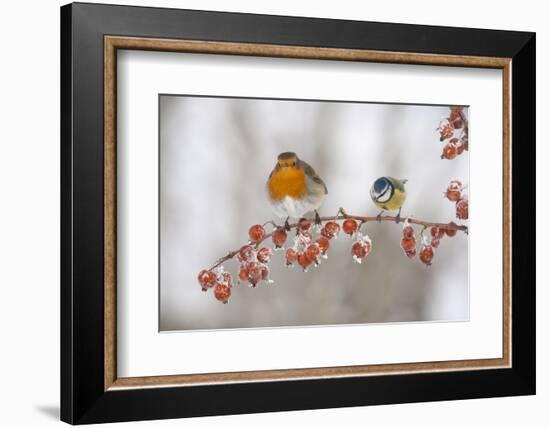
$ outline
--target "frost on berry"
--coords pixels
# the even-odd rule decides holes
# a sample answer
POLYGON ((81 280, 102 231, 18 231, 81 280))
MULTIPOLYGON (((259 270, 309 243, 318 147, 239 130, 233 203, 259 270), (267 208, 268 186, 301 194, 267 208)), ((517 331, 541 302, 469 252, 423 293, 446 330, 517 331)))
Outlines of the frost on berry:
POLYGON ((231 295, 231 287, 228 285, 224 283, 217 283, 214 290, 214 294, 216 299, 225 304, 228 302, 229 298, 231 295))
POLYGON ((442 159, 452 160, 453 159, 457 156, 458 152, 456 145, 452 143, 448 143, 443 147, 443 152, 441 156, 442 159))
POLYGON ((456 120, 461 118, 462 117, 463 107, 450 107, 451 112, 450 113, 448 120, 451 122, 453 122, 456 120))
POLYGON ((269 267, 265 264, 261 264, 260 266, 261 276, 262 280, 270 282, 273 282, 269 280, 269 267))
POLYGON ((308 256, 306 253, 299 253, 298 256, 298 263, 302 268, 304 272, 307 272, 308 268, 312 263, 313 262, 308 256))
POLYGON ((203 270, 199 273, 198 277, 198 281, 201 286, 202 290, 205 291, 209 288, 213 287, 216 284, 217 276, 214 272, 205 270, 203 270))
POLYGON ((338 234, 340 230, 340 227, 338 223, 334 221, 328 221, 322 229, 321 231, 321 235, 330 240, 331 239, 337 237, 338 234))
POLYGON ((457 218, 464 220, 468 219, 468 199, 466 198, 461 198, 456 204, 456 214, 457 218))
MULTIPOLYGON (((454 237, 456 235, 457 231, 456 229, 446 228, 445 231, 446 235, 450 237, 454 237)), ((449 225, 452 226, 457 226, 456 223, 452 222, 450 222, 449 225)))
POLYGON ((288 248, 286 252, 286 265, 289 266, 293 265, 297 260, 298 258, 298 254, 295 249, 291 248, 288 248))
POLYGON ((401 248, 406 252, 414 250, 416 247, 416 239, 413 237, 403 237, 401 240, 401 248))
POLYGON ((464 125, 464 123, 462 119, 460 117, 452 122, 452 125, 454 129, 459 129, 463 127, 464 125))
POLYGON ((452 125, 449 121, 448 119, 442 119, 438 127, 438 130, 440 134, 440 141, 443 141, 447 139, 452 137, 454 133, 454 130, 452 125))
POLYGON ((239 279, 244 282, 248 282, 248 269, 246 265, 247 264, 242 264, 239 270, 239 279))
POLYGON ((263 247, 258 250, 257 255, 257 260, 262 263, 268 263, 270 260, 272 255, 272 251, 268 248, 267 247, 263 247))
POLYGON ((430 230, 431 236, 436 239, 441 239, 445 234, 445 230, 436 226, 434 226, 430 228, 430 230))
POLYGON ((251 226, 249 230, 249 237, 252 242, 257 242, 261 240, 265 237, 266 232, 263 226, 258 224, 251 226))
POLYGON ((426 264, 428 266, 432 264, 432 260, 434 254, 432 246, 428 245, 426 245, 421 248, 420 252, 419 257, 422 263, 426 264))
POLYGON ((428 266, 432 264, 432 260, 434 255, 434 253, 433 249, 431 245, 424 244, 421 249, 419 255, 420 261, 428 266))
POLYGON ((259 263, 250 263, 249 267, 248 268, 248 276, 247 278, 252 287, 256 287, 256 286, 262 279, 262 271, 261 264, 259 263))
POLYGON ((255 251, 253 246, 251 245, 245 245, 240 248, 237 258, 238 257, 239 262, 253 261, 255 258, 255 251))
POLYGON ((272 240, 276 250, 282 248, 286 242, 287 238, 287 234, 284 228, 283 227, 279 227, 273 232, 272 236, 272 240))
POLYGON ((320 262, 319 259, 321 252, 319 245, 317 243, 313 243, 307 246, 305 253, 310 260, 316 265, 319 265, 320 262))
POLYGON ((357 231, 358 227, 357 221, 353 219, 349 218, 343 221, 342 230, 347 234, 351 236, 357 231))
POLYGON ((357 238, 353 245, 352 244, 351 252, 354 262, 361 264, 364 258, 370 254, 372 247, 372 243, 370 239, 367 235, 358 234, 357 238))
POLYGON ((452 180, 454 181, 451 181, 446 190, 445 195, 449 200, 455 202, 459 200, 461 196, 461 194, 463 187, 461 182, 457 180, 452 180))
POLYGON ((440 238, 434 238, 436 237, 432 238, 431 242, 431 246, 434 248, 440 247, 439 246, 440 242, 440 238))
POLYGON ((404 222, 402 231, 403 235, 400 244, 401 247, 407 256, 410 258, 414 257, 416 254, 416 239, 414 235, 414 231, 413 227, 409 223, 408 219, 404 222))
POLYGON ((405 254, 406 254, 408 258, 414 258, 416 255, 416 248, 409 251, 406 251, 405 254))
POLYGON ((298 224, 297 228, 298 232, 309 232, 311 227, 311 221, 305 218, 301 218, 298 222, 298 224))
POLYGON ((410 238, 414 236, 414 230, 412 226, 408 225, 408 224, 406 221, 403 228, 403 237, 408 238, 410 238))
POLYGON ((326 237, 322 236, 316 240, 316 242, 319 247, 322 256, 323 255, 326 259, 326 254, 330 246, 330 242, 329 241, 326 237))

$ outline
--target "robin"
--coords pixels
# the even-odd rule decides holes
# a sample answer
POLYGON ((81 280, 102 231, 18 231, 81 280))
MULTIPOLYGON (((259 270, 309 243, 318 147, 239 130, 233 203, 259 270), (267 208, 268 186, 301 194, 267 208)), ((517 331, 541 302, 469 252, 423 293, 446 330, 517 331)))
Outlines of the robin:
POLYGON ((278 155, 277 162, 267 181, 267 186, 268 197, 276 215, 282 218, 286 218, 285 225, 288 230, 288 218, 294 218, 298 219, 303 217, 307 212, 314 211, 315 215, 316 223, 320 223, 321 221, 317 210, 321 205, 328 191, 326 185, 309 164, 298 158, 296 154, 292 152, 285 152, 278 155))
POLYGON ((400 221, 401 208, 405 201, 407 194, 405 189, 405 185, 408 180, 404 179, 398 179, 388 176, 377 178, 370 190, 371 198, 375 205, 382 210, 377 217, 379 222, 385 210, 394 211, 398 210, 396 218, 396 222, 400 221))

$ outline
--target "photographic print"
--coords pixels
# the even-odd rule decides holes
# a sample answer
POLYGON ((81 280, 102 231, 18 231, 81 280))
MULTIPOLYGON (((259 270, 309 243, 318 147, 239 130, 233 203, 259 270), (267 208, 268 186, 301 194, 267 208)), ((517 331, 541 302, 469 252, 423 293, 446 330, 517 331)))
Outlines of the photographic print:
POLYGON ((159 226, 160 232, 159 331, 254 328, 380 323, 468 321, 469 315, 468 208, 469 172, 469 111, 467 106, 390 104, 320 100, 266 99, 160 94, 159 99, 159 226))

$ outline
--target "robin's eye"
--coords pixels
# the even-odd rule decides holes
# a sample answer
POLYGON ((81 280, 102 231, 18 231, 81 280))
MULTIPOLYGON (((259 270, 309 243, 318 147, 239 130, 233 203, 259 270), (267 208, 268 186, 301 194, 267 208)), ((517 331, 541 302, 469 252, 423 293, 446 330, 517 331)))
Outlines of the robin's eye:
POLYGON ((292 162, 292 166, 295 166, 296 164, 296 162, 292 162))

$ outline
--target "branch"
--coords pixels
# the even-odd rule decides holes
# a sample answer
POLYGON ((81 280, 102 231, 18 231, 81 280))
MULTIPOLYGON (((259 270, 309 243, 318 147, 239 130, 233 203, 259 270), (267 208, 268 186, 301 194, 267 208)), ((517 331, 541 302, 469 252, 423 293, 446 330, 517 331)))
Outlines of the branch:
MULTIPOLYGON (((331 221, 343 220, 348 219, 353 219, 362 224, 370 222, 393 222, 398 224, 406 221, 410 224, 422 225, 424 229, 434 227, 441 229, 468 233, 468 227, 464 225, 458 225, 454 223, 444 223, 424 221, 411 218, 406 218, 394 216, 363 216, 347 214, 341 207, 336 216, 320 217, 321 224, 331 221)), ((207 271, 212 271, 237 255, 242 247, 229 252, 223 257, 219 258, 207 271)), ((275 228, 272 232, 267 234, 261 239, 253 243, 257 249, 265 240, 272 238, 273 234, 280 226, 270 219, 263 225, 270 224, 275 228)), ((288 229, 292 230, 297 228, 300 223, 296 222, 288 225, 288 229)), ((315 223, 315 218, 305 219, 311 223, 315 223)), ((250 240, 248 243, 242 245, 250 244, 250 240)))

